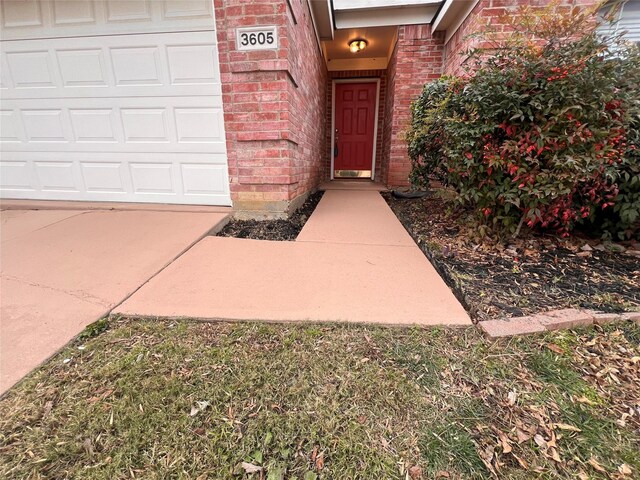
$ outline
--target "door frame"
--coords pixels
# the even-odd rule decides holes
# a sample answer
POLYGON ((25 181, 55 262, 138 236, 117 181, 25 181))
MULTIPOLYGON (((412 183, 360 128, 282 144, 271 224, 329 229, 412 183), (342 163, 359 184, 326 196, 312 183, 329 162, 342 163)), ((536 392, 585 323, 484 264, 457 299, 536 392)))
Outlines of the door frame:
POLYGON ((380 96, 380 77, 364 77, 362 78, 332 79, 332 86, 331 125, 330 167, 330 179, 334 181, 334 162, 335 134, 335 99, 336 83, 376 83, 376 96, 374 122, 372 160, 371 181, 375 181, 376 155, 377 144, 379 104, 380 96))

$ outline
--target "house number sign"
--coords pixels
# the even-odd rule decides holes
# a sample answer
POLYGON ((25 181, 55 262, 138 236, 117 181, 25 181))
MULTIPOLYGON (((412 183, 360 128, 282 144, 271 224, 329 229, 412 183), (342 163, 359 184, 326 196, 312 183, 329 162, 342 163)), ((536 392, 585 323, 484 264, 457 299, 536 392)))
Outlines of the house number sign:
POLYGON ((236 30, 237 38, 237 50, 253 50, 276 49, 278 48, 277 26, 260 26, 258 27, 249 27, 239 28, 236 30))

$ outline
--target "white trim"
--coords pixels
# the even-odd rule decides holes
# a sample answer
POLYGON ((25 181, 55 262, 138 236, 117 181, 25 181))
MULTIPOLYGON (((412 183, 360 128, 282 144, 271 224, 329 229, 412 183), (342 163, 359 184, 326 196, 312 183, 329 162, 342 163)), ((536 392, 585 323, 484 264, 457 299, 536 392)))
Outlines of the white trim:
POLYGON ((440 25, 445 17, 452 4, 455 0, 446 0, 437 15, 432 24, 432 30, 437 31, 440 27, 440 25))
POLYGON ((324 52, 322 48, 322 44, 316 23, 316 19, 314 15, 313 9, 311 5, 311 0, 307 0, 307 7, 309 11, 311 17, 311 21, 318 47, 320 51, 321 55, 324 55, 324 52))
POLYGON ((432 31, 446 30, 444 42, 446 45, 451 38, 457 31, 480 1, 478 0, 446 0, 440 11, 432 24, 432 31))
POLYGON ((330 161, 330 179, 334 180, 334 160, 335 138, 335 99, 336 83, 376 83, 376 99, 374 121, 373 143, 372 156, 371 181, 375 180, 376 159, 377 147, 378 119, 380 96, 380 87, 381 83, 380 78, 368 77, 362 78, 336 79, 332 79, 331 132, 330 161))
POLYGON ((460 16, 456 22, 454 22, 452 28, 448 28, 445 35, 445 39, 444 44, 448 43, 453 36, 458 30, 469 16, 474 9, 476 7, 480 0, 476 0, 469 4, 469 8, 460 16))
POLYGON ((332 80, 332 96, 331 119, 331 132, 330 157, 330 180, 334 180, 334 162, 335 154, 334 156, 335 146, 335 90, 336 80, 332 80))
POLYGON ((378 123, 379 119, 378 119, 380 95, 380 78, 378 78, 376 82, 376 100, 374 120, 373 152, 372 155, 372 169, 371 180, 374 181, 375 179, 376 159, 377 145, 378 123))
POLYGON ((356 10, 383 8, 402 8, 422 5, 427 4, 436 4, 441 2, 441 0, 362 0, 334 0, 333 5, 335 11, 356 10))
POLYGON ((434 19, 439 9, 439 3, 428 3, 415 6, 404 7, 388 8, 365 9, 334 11, 335 29, 363 28, 385 26, 411 25, 420 24, 428 24, 434 19))

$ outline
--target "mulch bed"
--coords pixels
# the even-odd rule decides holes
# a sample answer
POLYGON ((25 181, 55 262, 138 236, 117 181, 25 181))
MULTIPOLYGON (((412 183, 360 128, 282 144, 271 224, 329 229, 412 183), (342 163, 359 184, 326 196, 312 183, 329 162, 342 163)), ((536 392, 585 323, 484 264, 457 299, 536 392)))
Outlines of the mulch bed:
POLYGON ((581 238, 563 239, 551 236, 531 236, 513 239, 507 244, 496 242, 476 242, 464 212, 448 212, 448 205, 439 194, 432 192, 429 196, 418 199, 397 199, 387 192, 383 196, 411 235, 476 321, 527 315, 554 309, 570 307, 592 309, 607 312, 619 312, 640 309, 640 244, 633 242, 609 244, 596 239, 581 238))
POLYGON ((302 206, 297 210, 293 214, 289 219, 271 220, 233 220, 226 225, 221 231, 215 235, 220 236, 261 240, 282 241, 294 241, 321 199, 324 192, 319 191, 310 195, 302 206))

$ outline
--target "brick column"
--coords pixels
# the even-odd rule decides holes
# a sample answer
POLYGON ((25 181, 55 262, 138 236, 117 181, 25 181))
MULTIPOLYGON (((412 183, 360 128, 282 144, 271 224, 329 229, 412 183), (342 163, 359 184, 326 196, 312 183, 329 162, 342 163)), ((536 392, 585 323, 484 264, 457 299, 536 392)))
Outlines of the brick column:
POLYGON ((216 18, 231 193, 236 215, 242 217, 283 217, 303 200, 303 196, 320 182, 319 169, 313 167, 321 164, 324 133, 313 133, 319 128, 315 118, 324 118, 325 71, 306 3, 266 0, 215 0, 216 18), (236 47, 236 27, 277 25, 279 50, 238 51, 236 47))
POLYGON ((398 39, 387 69, 387 92, 383 141, 385 147, 382 170, 382 180, 390 186, 405 186, 409 184, 410 163, 405 138, 405 133, 410 123, 411 114, 410 109, 411 102, 421 93, 424 84, 437 79, 441 76, 442 68, 443 34, 439 31, 432 35, 430 25, 412 25, 408 26, 400 26, 398 30, 398 39))

